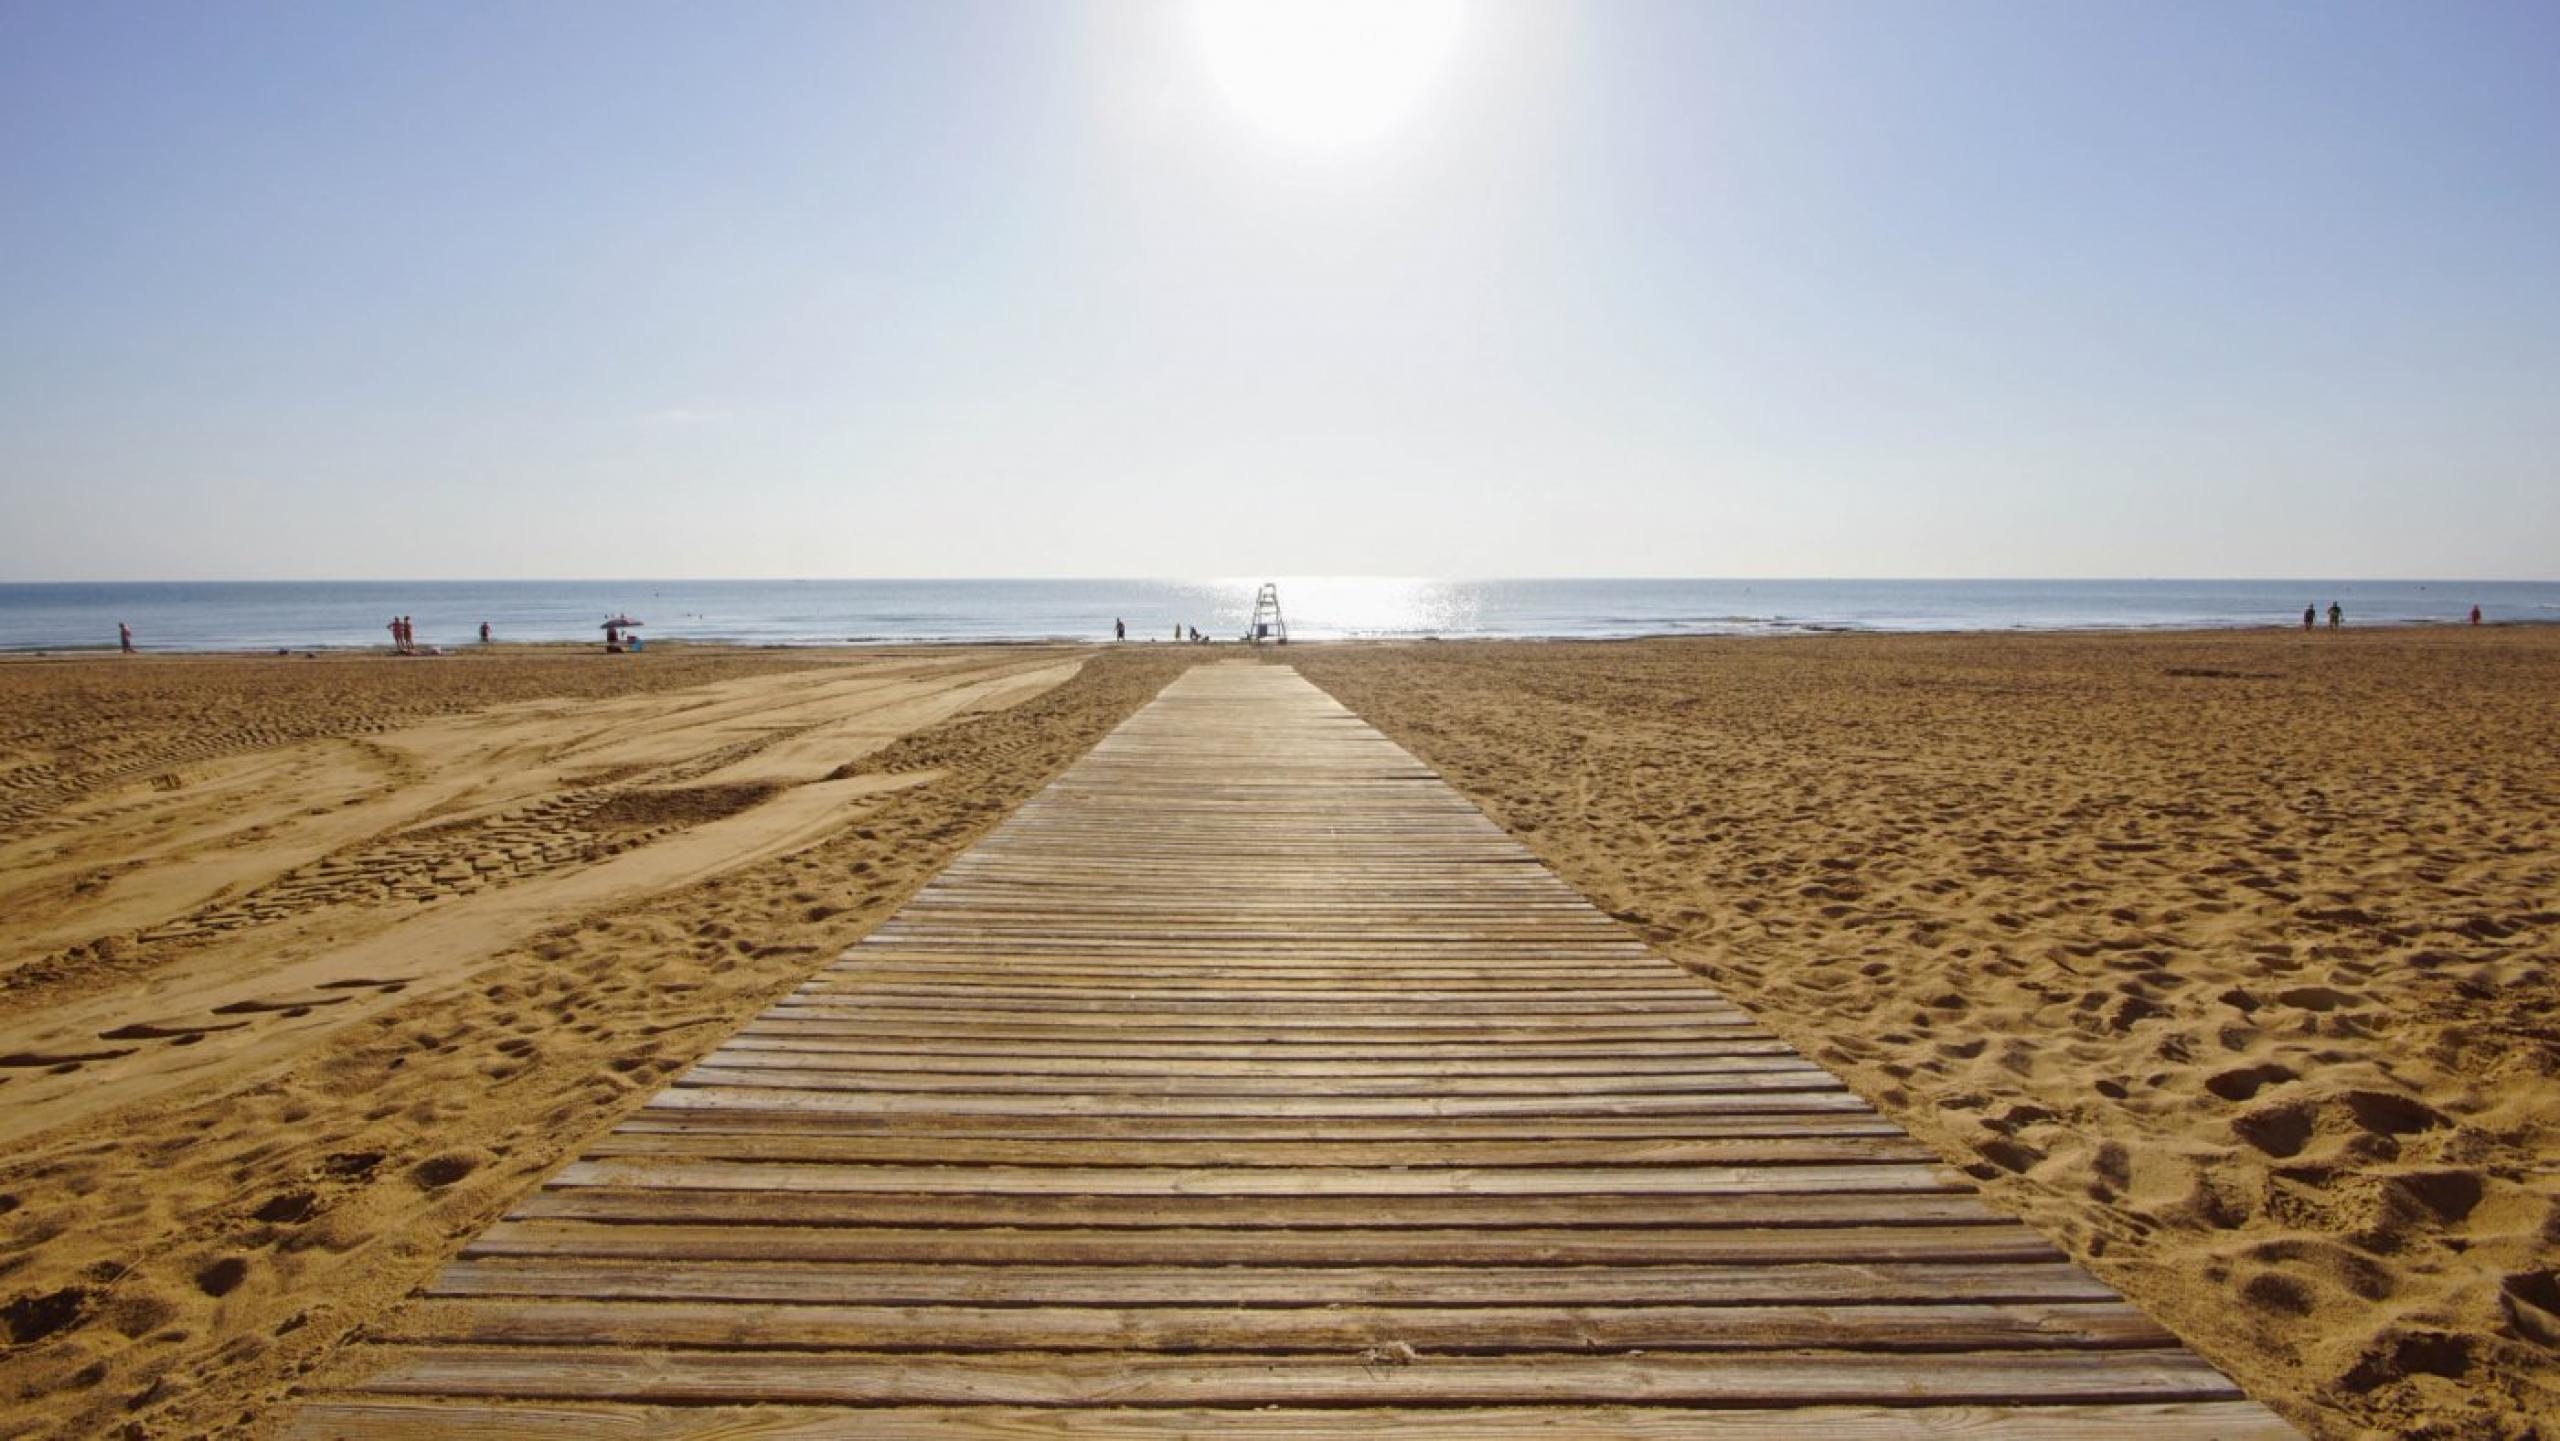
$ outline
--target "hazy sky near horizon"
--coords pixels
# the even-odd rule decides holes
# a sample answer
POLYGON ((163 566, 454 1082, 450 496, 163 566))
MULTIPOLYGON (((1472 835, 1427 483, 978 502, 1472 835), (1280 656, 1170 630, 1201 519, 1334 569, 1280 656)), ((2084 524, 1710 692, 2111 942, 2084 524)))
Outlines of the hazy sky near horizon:
POLYGON ((1460 3, 1445 50, 1375 135, 1317 139, 1252 107, 1189 3, 333 3, 0 3, 0 580, 616 576, 1636 575, 2554 577, 2560 483, 2560 4, 2139 0, 2135 3, 1460 3))

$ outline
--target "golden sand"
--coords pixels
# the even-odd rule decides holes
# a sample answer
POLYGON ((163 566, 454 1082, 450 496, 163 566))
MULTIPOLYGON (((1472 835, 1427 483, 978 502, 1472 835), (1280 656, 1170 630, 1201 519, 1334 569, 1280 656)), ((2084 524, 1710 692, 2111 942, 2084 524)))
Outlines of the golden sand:
MULTIPOLYGON (((2356 633, 1291 647, 1285 658, 1438 767, 1560 871, 1986 1181, 1989 1189, 2315 1435, 2517 1436, 2560 1408, 2560 1278, 2560 628, 2356 633)), ((842 653, 489 654, 426 660, 103 659, 0 666, 0 1435, 271 1433, 293 1385, 412 1289, 537 1178, 872 924, 1200 653, 1133 647, 842 653)))
POLYGON ((1949 1156, 2250 1389, 2317 1435, 2525 1436, 2560 1411, 2560 628, 2154 636, 1889 637, 1291 648, 1302 671, 1428 761, 1560 871, 1949 1156))

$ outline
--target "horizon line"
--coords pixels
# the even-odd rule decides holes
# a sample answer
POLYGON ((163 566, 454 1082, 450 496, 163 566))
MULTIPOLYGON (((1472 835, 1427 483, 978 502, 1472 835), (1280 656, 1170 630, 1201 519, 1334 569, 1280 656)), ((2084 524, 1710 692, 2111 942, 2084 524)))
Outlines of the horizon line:
MULTIPOLYGON (((1374 572, 1272 572, 1263 578, 1273 581, 1389 581, 1444 584, 1531 583, 1756 583, 2009 584, 2210 583, 2469 584, 2514 585, 2560 584, 2560 577, 2272 574, 2024 575, 1826 575, 1804 574, 1581 575, 1563 574, 1464 575, 1402 575, 1374 572)), ((478 576, 334 577, 323 576, 0 579, 0 586, 149 585, 745 584, 1202 584, 1254 584, 1243 576, 1125 575, 816 575, 794 576, 713 575, 541 576, 478 576)))

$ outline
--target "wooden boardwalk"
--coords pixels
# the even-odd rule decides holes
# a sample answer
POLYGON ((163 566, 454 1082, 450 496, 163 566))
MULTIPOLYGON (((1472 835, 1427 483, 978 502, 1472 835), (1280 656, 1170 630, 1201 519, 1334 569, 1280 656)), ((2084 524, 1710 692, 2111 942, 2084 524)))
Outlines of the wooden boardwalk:
POLYGON ((313 1399, 297 1421, 300 1436, 1393 1436, 1403 1441, 1488 1437, 2250 1437, 2294 1434, 2036 1234, 1984 1207, 1968 1182, 1724 999, 1591 907, 1425 767, 1285 667, 1231 662, 1190 671, 843 957, 743 1030, 477 1239, 373 1344, 369 1380, 313 1399))

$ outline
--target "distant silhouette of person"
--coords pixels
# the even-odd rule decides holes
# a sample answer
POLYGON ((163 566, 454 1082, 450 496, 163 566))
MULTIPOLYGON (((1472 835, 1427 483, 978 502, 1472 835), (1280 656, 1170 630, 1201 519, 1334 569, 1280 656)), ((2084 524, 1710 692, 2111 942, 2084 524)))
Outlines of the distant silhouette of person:
POLYGON ((1115 619, 1115 641, 1125 641, 1126 637, 1125 619, 1115 619))
POLYGON ((2306 605, 2302 620, 2303 629, 2307 632, 2315 629, 2316 619, 2316 611, 2314 605, 2306 605))
POLYGON ((2483 623, 2483 613, 2481 607, 2475 604, 2469 611, 2469 624, 2475 627, 2483 623))
POLYGON ((2334 601, 2328 610, 2328 623, 2330 628, 2335 629, 2340 628, 2343 623, 2344 612, 2340 603, 2334 601))
MULTIPOLYGON (((132 654, 136 651, 133 641, 132 633, 128 624, 120 621, 118 627, 121 653, 132 654)), ((2475 624, 2477 614, 2475 609, 2475 624)))
POLYGON ((492 636, 491 625, 484 620, 479 626, 479 639, 482 644, 490 643, 492 636))

